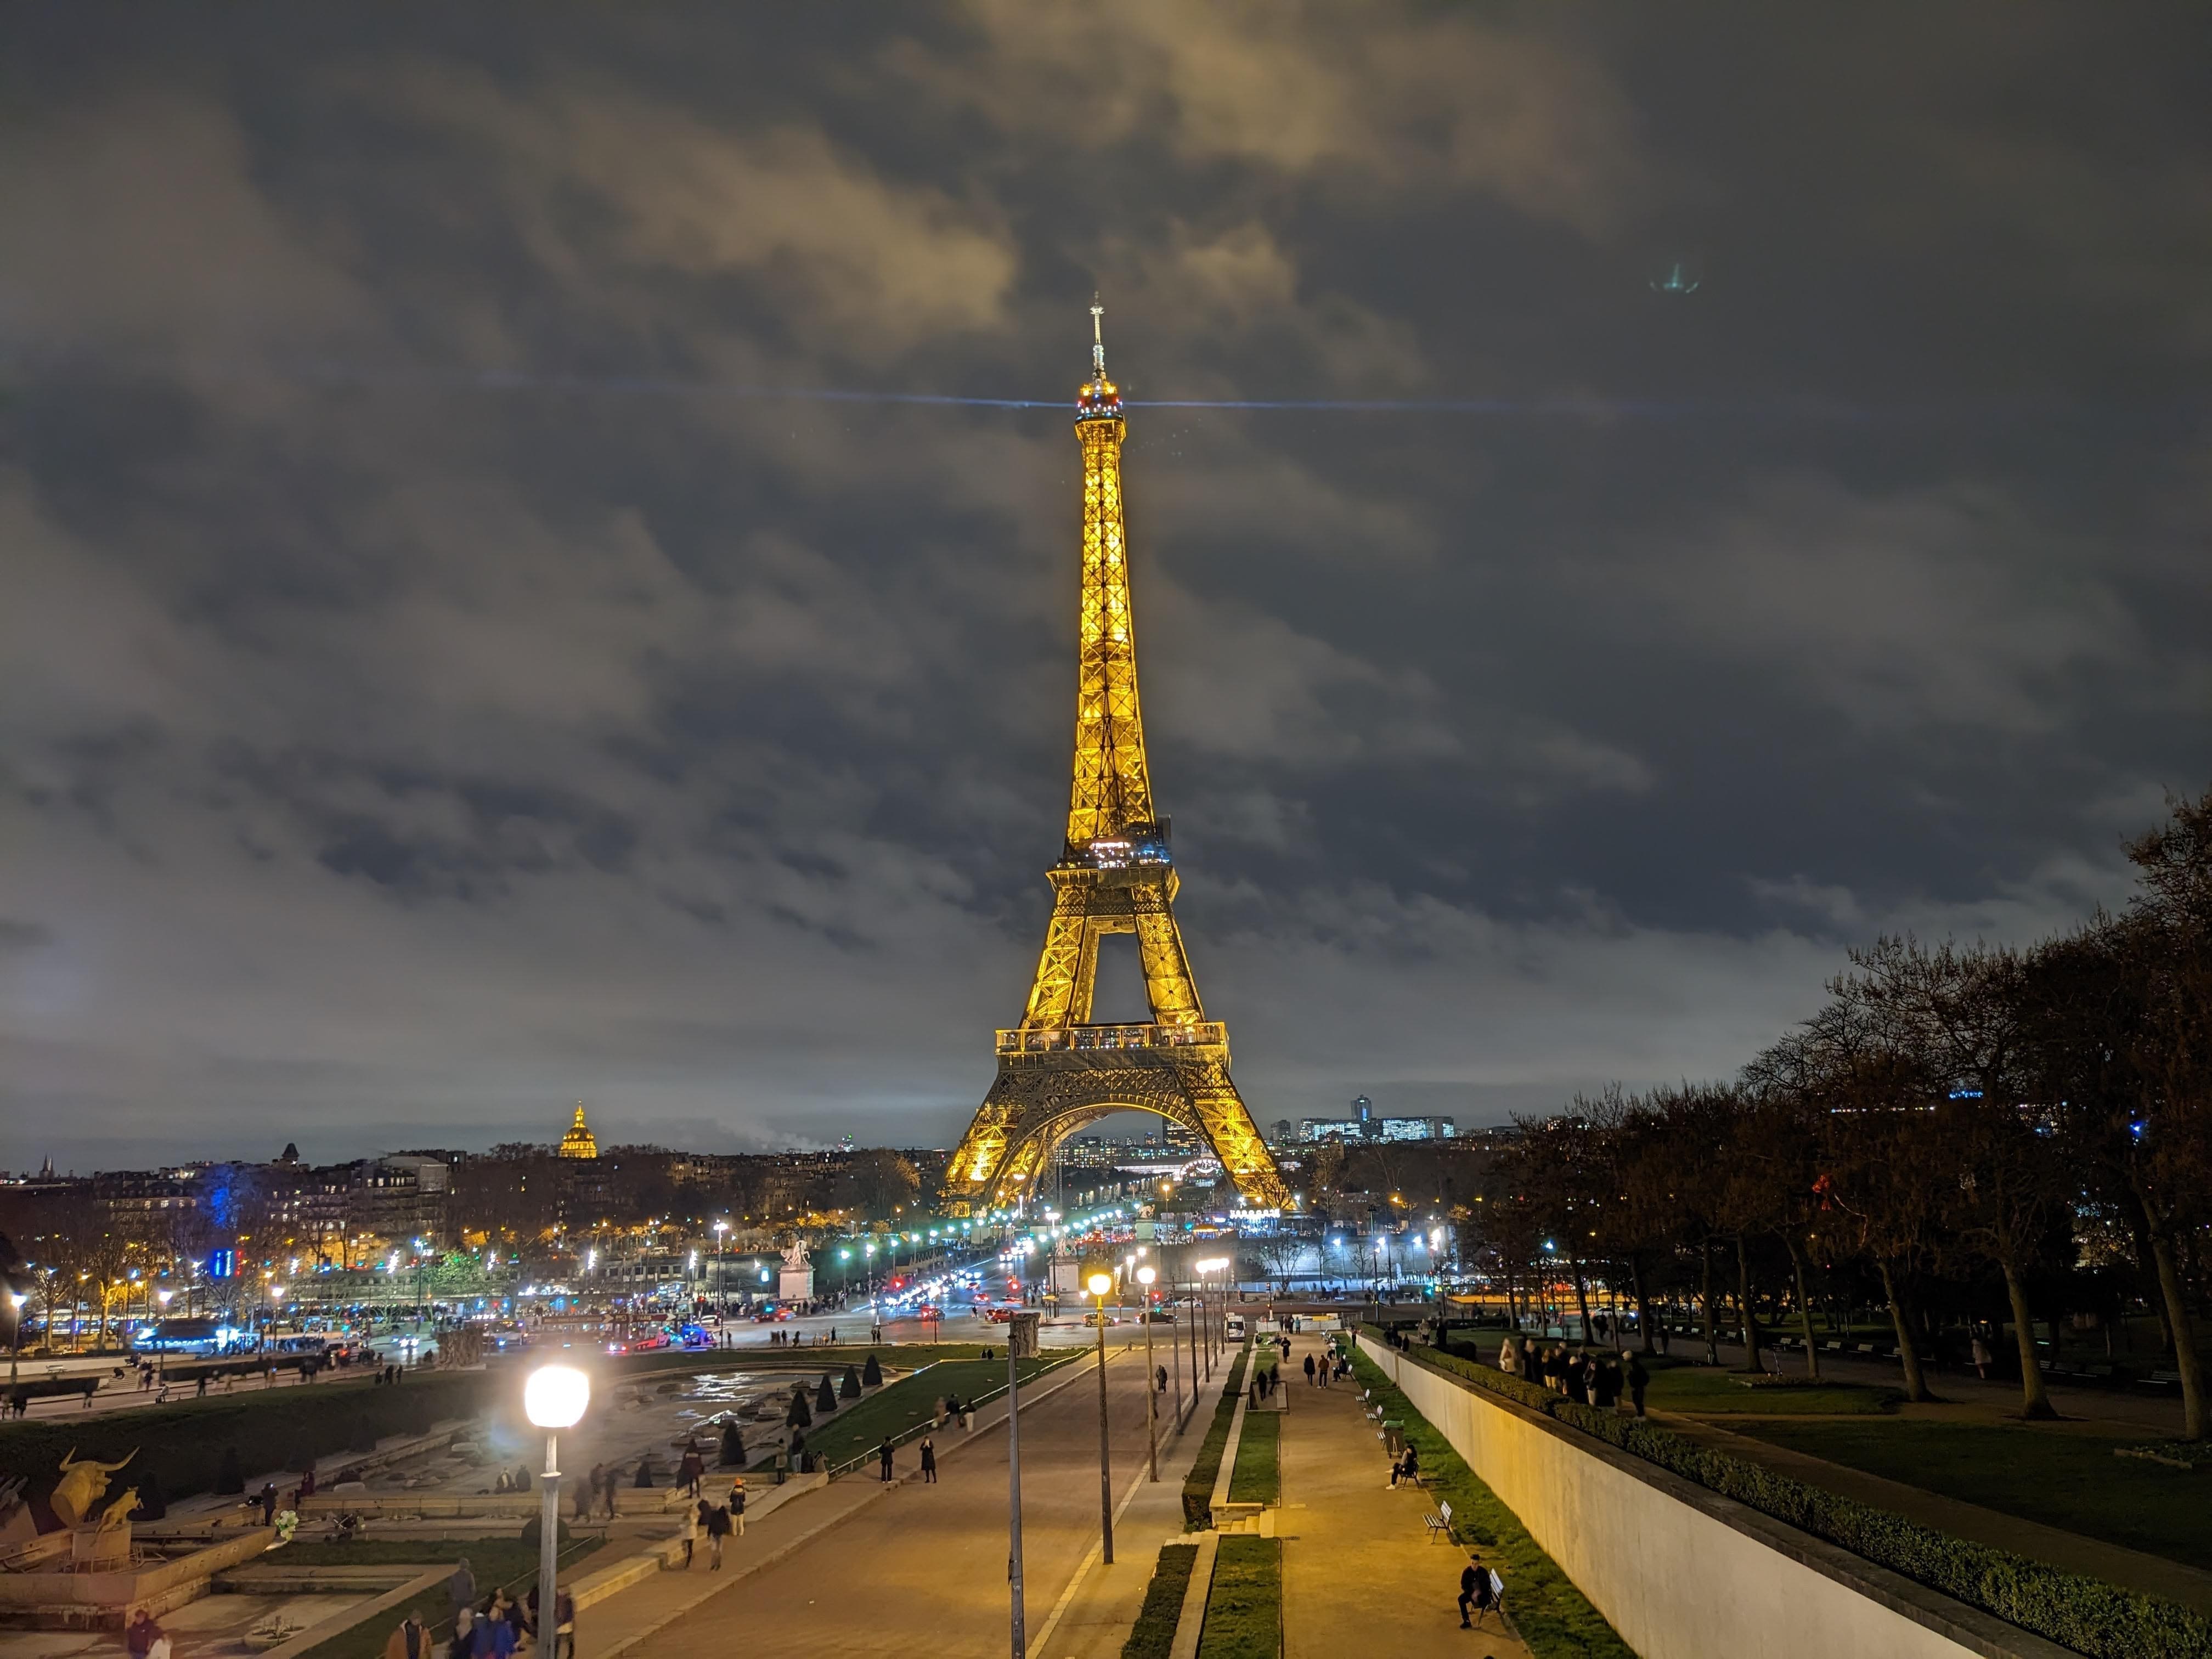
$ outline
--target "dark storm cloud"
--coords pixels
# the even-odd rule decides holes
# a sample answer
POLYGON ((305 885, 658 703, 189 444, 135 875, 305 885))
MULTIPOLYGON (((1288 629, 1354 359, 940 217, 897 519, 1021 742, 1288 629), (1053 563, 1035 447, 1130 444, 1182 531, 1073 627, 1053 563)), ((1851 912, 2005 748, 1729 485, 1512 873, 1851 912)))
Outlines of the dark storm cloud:
POLYGON ((1090 13, 978 0, 868 31, 821 9, 753 28, 714 9, 18 8, 7 16, 0 175, 0 546, 6 549, 0 982, 11 1164, 281 1143, 320 1151, 544 1133, 581 1095, 615 1135, 706 1143, 950 1136, 988 1080, 988 1030, 1016 1012, 1041 927, 1066 766, 1077 455, 1060 413, 716 396, 730 386, 1063 398, 1084 364, 1084 303, 1102 287, 1115 371, 1138 399, 1496 399, 1488 415, 1145 409, 1132 417, 1128 491, 1154 769, 1182 852, 1194 958, 1261 1116, 1298 1115, 1352 1092, 1473 1116, 1549 1103, 1579 1085, 1724 1071, 1808 1005, 1844 942, 1887 927, 2026 938, 2120 892, 2118 838, 2212 770, 2203 548, 2212 504, 2203 419, 2212 94, 2186 8, 1850 15, 1131 7, 1090 13), (1676 259, 1698 273, 1692 295, 1650 286, 1676 259))

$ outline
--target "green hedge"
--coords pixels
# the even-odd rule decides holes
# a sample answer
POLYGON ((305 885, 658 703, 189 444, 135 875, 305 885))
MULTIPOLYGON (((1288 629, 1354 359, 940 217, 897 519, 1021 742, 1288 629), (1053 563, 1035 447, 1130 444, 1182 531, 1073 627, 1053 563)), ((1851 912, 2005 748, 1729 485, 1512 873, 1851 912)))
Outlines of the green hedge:
POLYGON ((1247 1353, 1241 1350, 1230 1369, 1213 1416, 1182 1488, 1182 1498, 1186 1530, 1206 1530, 1212 1525, 1211 1500, 1237 1401, 1243 1391, 1242 1381, 1247 1353))
POLYGON ((1220 1539, 1197 1649, 1198 1659, 1277 1659, 1282 1650, 1282 1586, 1280 1540, 1240 1534, 1220 1539))
POLYGON ((1148 1583, 1143 1606, 1121 1650, 1122 1659, 1170 1659, 1178 1627, 1180 1614, 1198 1552, 1197 1545, 1168 1543, 1162 1546, 1153 1575, 1148 1583))
POLYGON ((1486 1563, 1499 1565, 1506 1579, 1513 1626, 1536 1659, 1635 1659, 1634 1654, 1552 1559, 1539 1547, 1513 1514, 1364 1352, 1354 1348, 1353 1373, 1419 1451, 1423 1478, 1432 1495, 1452 1505, 1454 1532, 1462 1540, 1480 1546, 1486 1563))
POLYGON ((1705 1487, 2094 1659, 2197 1659, 2212 1650, 2212 1622, 2186 1607, 1947 1534, 1881 1509, 1832 1493, 1632 1416, 1589 1407, 1466 1360, 1422 1350, 1416 1362, 1518 1401, 1705 1487))
POLYGON ((442 1375, 414 1371, 399 1385, 304 1386, 176 1401, 166 1406, 25 1420, 0 1425, 0 1476, 22 1475, 34 1495, 52 1492, 63 1457, 71 1453, 110 1462, 137 1452, 120 1478, 125 1485, 150 1472, 169 1501, 214 1491, 225 1449, 235 1449, 248 1480, 272 1471, 298 1469, 308 1460, 353 1449, 365 1439, 427 1431, 435 1422, 472 1414, 515 1386, 515 1379, 477 1370, 442 1375))

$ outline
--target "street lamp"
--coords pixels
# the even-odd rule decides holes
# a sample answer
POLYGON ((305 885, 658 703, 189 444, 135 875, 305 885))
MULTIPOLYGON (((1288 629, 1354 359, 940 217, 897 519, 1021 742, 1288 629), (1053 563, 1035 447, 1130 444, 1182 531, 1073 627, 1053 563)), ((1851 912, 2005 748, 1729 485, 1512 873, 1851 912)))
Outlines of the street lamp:
POLYGON ((1100 1439, 1103 1564, 1113 1565, 1112 1512, 1105 1366, 1105 1300, 1114 1289, 1115 1280, 1110 1273, 1098 1271, 1089 1275, 1086 1284, 1097 1304, 1100 1439))
POLYGON ((546 1431, 546 1462, 542 1480, 541 1540, 538 1623, 538 1652, 546 1659, 557 1659, 554 1653, 559 1621, 556 1585, 559 1527, 557 1431, 575 1425, 590 1403, 590 1381, 580 1369, 551 1364, 533 1371, 526 1381, 524 1401, 526 1415, 533 1425, 546 1431))
MULTIPOLYGON (((12 1291, 8 1293, 13 1313, 14 1326, 10 1358, 10 1390, 17 1385, 23 1310, 28 1299, 27 1293, 12 1291)), ((51 1333, 47 1350, 52 1352, 51 1333)), ((48 1324, 50 1328, 52 1317, 49 1313, 48 1324)))
POLYGON ((155 1293, 162 1311, 156 1323, 155 1335, 157 1343, 157 1372, 160 1381, 166 1382, 166 1353, 167 1350, 167 1342, 161 1329, 161 1322, 165 1322, 167 1308, 174 1293, 172 1290, 164 1287, 155 1293))
POLYGON ((1140 1285, 1140 1315, 1145 1326, 1146 1355, 1146 1383, 1147 1404, 1148 1450, 1148 1480, 1156 1483, 1158 1479, 1157 1463, 1157 1410, 1158 1389, 1155 1384, 1152 1323, 1150 1303, 1150 1288, 1157 1276, 1155 1269, 1148 1264, 1137 1267, 1135 1275, 1140 1285))
POLYGON ((716 1269, 718 1318, 726 1322, 727 1316, 726 1280, 726 1266, 724 1241, 730 1226, 726 1218, 714 1223, 713 1229, 716 1237, 716 1269))

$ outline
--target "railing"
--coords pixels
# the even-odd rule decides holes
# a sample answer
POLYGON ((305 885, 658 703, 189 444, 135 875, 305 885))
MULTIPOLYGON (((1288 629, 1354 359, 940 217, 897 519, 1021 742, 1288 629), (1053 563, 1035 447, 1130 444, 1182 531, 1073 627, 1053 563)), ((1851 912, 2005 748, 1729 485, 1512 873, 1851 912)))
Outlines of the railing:
POLYGON ((1225 1024, 1219 1022, 1197 1022, 1168 1026, 1154 1023, 1121 1024, 1087 1024, 1055 1028, 999 1030, 996 1034, 997 1052, 1002 1054, 1108 1051, 1226 1045, 1225 1024))

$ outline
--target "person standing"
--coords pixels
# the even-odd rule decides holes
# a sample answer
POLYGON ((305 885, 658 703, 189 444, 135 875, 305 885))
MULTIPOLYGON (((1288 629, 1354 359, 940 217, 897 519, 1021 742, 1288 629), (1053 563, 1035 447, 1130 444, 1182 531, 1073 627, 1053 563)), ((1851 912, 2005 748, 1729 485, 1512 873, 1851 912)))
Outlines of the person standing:
POLYGON ((679 1534, 683 1547, 684 1570, 689 1571, 694 1562, 696 1540, 705 1524, 710 1507, 708 1502, 703 1498, 685 1506, 679 1534))
POLYGON ((1978 1330, 1973 1335, 1971 1345, 1971 1358, 1978 1377, 1986 1381, 1992 1356, 1990 1346, 1978 1330))
POLYGON ((937 1484, 937 1466, 933 1437, 926 1434, 920 1442, 920 1465, 923 1484, 937 1484))
POLYGON ((710 1560, 709 1571, 720 1570, 725 1540, 732 1530, 730 1515, 726 1508, 717 1505, 707 1507, 706 1522, 710 1560))
POLYGON ((892 1481, 894 1475, 894 1448, 891 1441, 887 1435, 881 1441, 878 1449, 881 1473, 880 1477, 882 1483, 888 1484, 892 1481))
POLYGON ((447 1582, 449 1605, 455 1613, 473 1606, 477 1594, 477 1587, 469 1559, 465 1556, 457 1559, 455 1570, 447 1582))
POLYGON ((1500 1371, 1508 1376, 1516 1376, 1519 1370, 1519 1353, 1517 1346, 1512 1334, 1509 1333, 1501 1343, 1497 1363, 1500 1371))
POLYGON ((1304 1371, 1310 1386, 1315 1384, 1316 1378, 1316 1363, 1313 1355, 1310 1352, 1304 1358, 1303 1367, 1304 1371))
POLYGON ((1629 1396, 1635 1416, 1640 1418, 1645 1415, 1645 1392, 1650 1375, 1638 1356, 1631 1354, 1628 1358, 1625 1376, 1629 1396))
POLYGON ((678 1479, 690 1498, 697 1499, 700 1496, 700 1486, 704 1472, 703 1460, 696 1448, 687 1443, 678 1468, 678 1479))
POLYGON ((747 1492, 744 1480, 741 1475, 733 1480, 726 1505, 732 1516, 736 1535, 744 1536, 747 1492))
POLYGON ((429 1634, 418 1613, 411 1610, 386 1644, 383 1659, 429 1659, 429 1634))
POLYGON ((145 1659, 153 1645, 164 1633, 145 1608, 141 1607, 126 1632, 126 1649, 131 1659, 145 1659))
POLYGON ((563 1587, 556 1590, 555 1600, 555 1637, 551 1659, 574 1659, 575 1646, 575 1608, 572 1593, 563 1587))

